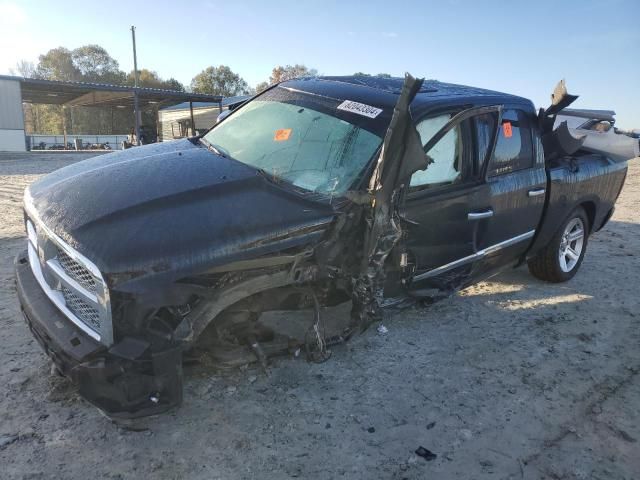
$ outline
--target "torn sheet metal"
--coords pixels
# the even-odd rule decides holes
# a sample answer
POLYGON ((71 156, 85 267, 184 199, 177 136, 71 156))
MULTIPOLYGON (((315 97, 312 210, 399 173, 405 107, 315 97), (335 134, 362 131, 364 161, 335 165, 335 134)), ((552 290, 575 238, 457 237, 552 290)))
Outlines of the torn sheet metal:
POLYGON ((412 173, 427 166, 430 162, 424 152, 422 143, 411 116, 409 107, 416 94, 421 88, 423 81, 406 74, 405 81, 395 107, 392 119, 386 133, 381 152, 370 179, 368 191, 371 195, 371 202, 366 214, 366 228, 364 234, 364 253, 359 273, 353 283, 353 299, 352 320, 357 328, 363 329, 380 316, 380 306, 382 302, 385 274, 385 261, 402 235, 397 208, 400 191, 412 173))
POLYGON ((584 137, 582 149, 588 152, 604 155, 617 162, 622 162, 640 156, 640 139, 619 132, 615 125, 615 112, 611 110, 564 109, 557 114, 555 122, 556 128, 563 122, 567 124, 569 130, 574 137, 584 137))

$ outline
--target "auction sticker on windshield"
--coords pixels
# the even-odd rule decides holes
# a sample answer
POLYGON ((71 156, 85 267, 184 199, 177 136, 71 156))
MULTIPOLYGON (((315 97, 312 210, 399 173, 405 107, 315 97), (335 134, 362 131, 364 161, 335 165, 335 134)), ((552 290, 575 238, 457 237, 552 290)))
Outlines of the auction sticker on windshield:
POLYGON ((276 130, 274 137, 274 141, 278 142, 280 141, 284 141, 288 140, 291 134, 292 129, 278 129, 280 130, 276 130))
POLYGON ((337 108, 337 109, 357 114, 371 118, 376 118, 383 110, 378 108, 357 102, 348 100, 344 100, 337 108))

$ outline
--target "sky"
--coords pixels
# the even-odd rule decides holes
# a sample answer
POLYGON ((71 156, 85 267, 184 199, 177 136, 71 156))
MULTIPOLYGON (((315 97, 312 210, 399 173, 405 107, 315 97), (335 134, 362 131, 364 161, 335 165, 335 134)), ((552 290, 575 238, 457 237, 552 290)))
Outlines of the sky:
POLYGON ((166 1, 160 0, 61 1, 0 0, 0 74, 8 74, 19 60, 37 61, 38 55, 61 45, 71 49, 87 44, 101 44, 127 72, 133 69, 130 26, 136 24, 139 67, 157 71, 162 78, 174 77, 186 85, 208 65, 227 65, 253 86, 268 79, 273 66, 302 63, 326 75, 347 75, 359 71, 375 74, 383 71, 399 77, 406 72, 422 77, 503 91, 532 99, 538 108, 547 106, 555 83, 564 77, 570 93, 581 95, 574 106, 580 108, 612 109, 617 112, 617 127, 640 129, 640 0, 527 1, 485 0, 395 1, 305 0, 286 2, 227 0, 166 1))

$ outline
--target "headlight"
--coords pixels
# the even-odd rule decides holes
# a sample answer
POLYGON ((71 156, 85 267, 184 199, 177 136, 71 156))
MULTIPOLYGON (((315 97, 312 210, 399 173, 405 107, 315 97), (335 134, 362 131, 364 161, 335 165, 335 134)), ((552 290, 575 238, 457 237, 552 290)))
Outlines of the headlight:
POLYGON ((38 243, 36 230, 31 220, 27 220, 26 225, 28 239, 31 244, 37 249, 37 245, 38 243))

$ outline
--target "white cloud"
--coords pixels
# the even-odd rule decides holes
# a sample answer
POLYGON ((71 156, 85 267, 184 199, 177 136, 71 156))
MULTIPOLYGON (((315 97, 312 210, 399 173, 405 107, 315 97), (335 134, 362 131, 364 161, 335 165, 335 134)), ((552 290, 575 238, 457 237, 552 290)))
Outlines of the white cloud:
POLYGON ((398 33, 394 32, 382 32, 382 36, 383 36, 387 38, 395 38, 399 36, 398 33))

